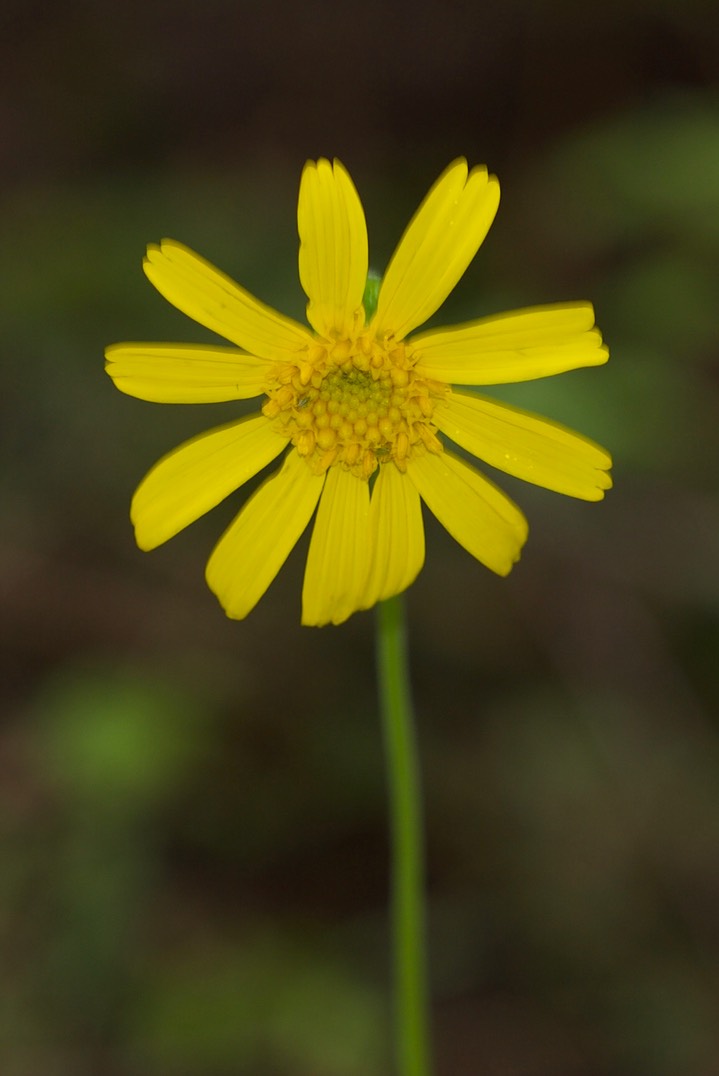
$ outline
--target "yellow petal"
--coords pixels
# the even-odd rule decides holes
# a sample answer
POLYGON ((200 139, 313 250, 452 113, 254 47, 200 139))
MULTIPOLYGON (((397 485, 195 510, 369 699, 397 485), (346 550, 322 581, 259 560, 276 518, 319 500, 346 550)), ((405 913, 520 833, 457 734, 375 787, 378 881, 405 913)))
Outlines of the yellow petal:
POLYGON ((445 452, 439 455, 428 453, 408 461, 407 472, 427 506, 452 536, 476 558, 497 574, 507 575, 518 558, 528 533, 526 520, 520 511, 506 495, 471 467, 449 453, 445 452))
POLYGON ((372 493, 370 508, 370 529, 372 537, 372 559, 363 606, 367 608, 403 591, 414 581, 424 562, 425 546, 420 497, 413 483, 392 464, 381 465, 372 493))
POLYGON ((594 313, 591 303, 579 302, 567 304, 556 304, 524 309, 485 318, 466 324, 420 334, 412 339, 413 354, 418 358, 417 368, 423 376, 455 384, 485 385, 517 382, 544 377, 581 367, 600 365, 608 360, 608 352, 594 323, 594 313))
POLYGON ((168 454, 153 467, 140 484, 133 498, 131 510, 138 545, 145 550, 155 548, 214 507, 275 458, 287 444, 286 439, 278 435, 264 416, 260 415, 233 422, 192 439, 168 454))
POLYGON ((265 481, 251 497, 217 544, 207 564, 206 577, 209 587, 216 595, 229 617, 240 620, 250 612, 274 579, 311 518, 323 488, 324 476, 316 476, 294 449, 287 456, 281 469, 265 481))
POLYGON ((106 370, 118 389, 129 395, 148 401, 164 403, 208 403, 250 398, 263 393, 271 363, 234 349, 212 346, 178 345, 159 343, 122 343, 107 347, 105 353, 107 361, 106 370))
POLYGON ((590 440, 558 424, 518 408, 482 397, 456 391, 435 407, 433 418, 440 430, 460 446, 491 465, 524 480, 564 494, 591 501, 601 500, 612 483, 607 471, 611 466, 611 458, 607 452, 590 440))
POLYGON ((369 566, 370 544, 368 483, 339 466, 334 466, 328 472, 311 539, 305 573, 302 600, 302 624, 310 626, 321 626, 330 622, 339 624, 363 606, 369 566))
POLYGON ((465 159, 458 159, 450 165, 433 186, 407 228, 390 262, 381 285, 374 327, 378 334, 389 333, 400 339, 431 316, 445 300, 467 268, 491 226, 499 203, 499 185, 495 176, 489 176, 485 167, 474 168, 469 173, 465 159))
POLYGON ((307 318, 318 333, 325 337, 347 337, 363 323, 362 301, 368 270, 368 242, 364 212, 357 192, 348 174, 339 161, 321 159, 316 162, 308 161, 303 171, 298 202, 298 226, 300 238, 299 263, 300 280, 308 297, 307 318))
POLYGON ((194 320, 253 354, 272 361, 290 361, 297 352, 311 344, 313 338, 303 326, 261 303, 227 276, 186 247, 172 240, 165 239, 158 245, 149 245, 143 267, 148 278, 162 295, 178 309, 194 320))

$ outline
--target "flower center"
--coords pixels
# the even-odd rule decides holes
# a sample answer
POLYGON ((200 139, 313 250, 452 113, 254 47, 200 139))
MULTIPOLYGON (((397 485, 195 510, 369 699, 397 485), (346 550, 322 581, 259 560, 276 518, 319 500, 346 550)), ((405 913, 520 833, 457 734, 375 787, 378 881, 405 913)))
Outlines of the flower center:
POLYGON ((431 420, 435 402, 444 395, 444 386, 417 376, 411 352, 404 343, 388 345, 367 333, 355 339, 332 342, 320 340, 294 363, 277 367, 267 388, 267 399, 262 412, 276 422, 276 428, 293 443, 315 472, 320 474, 339 462, 361 478, 369 479, 379 465, 392 461, 402 471, 413 454, 426 451, 441 452, 442 448, 431 420))

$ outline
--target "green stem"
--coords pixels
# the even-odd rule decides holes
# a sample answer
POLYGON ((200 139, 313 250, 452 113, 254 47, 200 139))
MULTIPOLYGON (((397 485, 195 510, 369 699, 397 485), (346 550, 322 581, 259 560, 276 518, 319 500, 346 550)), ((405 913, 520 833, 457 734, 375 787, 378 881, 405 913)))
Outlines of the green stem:
POLYGON ((395 1043, 398 1076, 430 1076, 427 973, 425 947, 424 862, 419 766, 410 689, 403 599, 399 596, 378 604, 377 637, 377 658, 380 700, 386 747, 391 834, 392 876, 391 914, 394 956, 395 1043))

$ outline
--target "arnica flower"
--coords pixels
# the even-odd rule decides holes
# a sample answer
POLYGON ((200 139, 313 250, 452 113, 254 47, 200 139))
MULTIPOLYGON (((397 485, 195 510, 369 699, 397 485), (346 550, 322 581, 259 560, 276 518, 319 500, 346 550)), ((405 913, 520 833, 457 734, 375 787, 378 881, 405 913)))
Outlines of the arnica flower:
POLYGON ((339 161, 307 162, 301 178, 298 208, 300 282, 306 294, 309 328, 269 308, 186 247, 170 239, 149 247, 143 269, 158 291, 180 311, 237 346, 126 342, 107 348, 108 372, 120 390, 141 399, 166 403, 201 403, 262 397, 256 412, 188 441, 155 464, 136 491, 131 510, 138 545, 146 551, 162 544, 282 456, 281 464, 250 497, 209 556, 206 579, 230 618, 244 618, 265 592, 316 511, 304 577, 301 621, 309 626, 338 622, 408 588, 423 566, 425 550, 421 500, 463 548, 494 572, 505 576, 519 556, 529 528, 522 513, 502 491, 454 452, 450 442, 497 469, 552 490, 587 500, 600 500, 609 486, 610 457, 601 447, 553 422, 462 387, 518 382, 603 363, 608 359, 589 302, 541 306, 483 318, 457 326, 414 333, 439 308, 467 268, 493 221, 499 203, 499 183, 483 166, 469 170, 464 158, 452 163, 431 189, 401 239, 371 304, 368 300, 368 241, 363 207, 350 177, 339 161))

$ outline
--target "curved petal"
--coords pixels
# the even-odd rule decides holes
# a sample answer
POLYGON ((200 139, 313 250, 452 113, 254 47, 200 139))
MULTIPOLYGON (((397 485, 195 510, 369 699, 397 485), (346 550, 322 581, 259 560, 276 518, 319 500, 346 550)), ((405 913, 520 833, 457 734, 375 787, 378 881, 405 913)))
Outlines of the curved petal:
POLYGON ((348 337, 363 321, 362 300, 368 272, 368 242, 364 212, 357 192, 348 174, 339 161, 319 160, 306 162, 301 180, 298 204, 298 227, 300 238, 299 273, 302 286, 308 297, 307 320, 322 337, 348 337))
POLYGON ((325 477, 314 475, 304 459, 294 449, 287 456, 281 469, 265 481, 253 494, 217 544, 207 564, 205 579, 229 616, 234 619, 242 619, 251 611, 274 579, 310 520, 323 488, 325 477))
POLYGON ((377 602, 402 592, 415 580, 424 563, 425 547, 420 497, 413 483, 392 464, 381 465, 372 493, 370 507, 370 530, 372 537, 372 558, 365 596, 364 608, 369 608, 377 602))
POLYGON ((329 471, 319 506, 308 553, 302 596, 302 624, 310 626, 321 626, 330 622, 338 625, 360 608, 364 607, 370 556, 369 495, 368 483, 340 466, 333 466, 329 471))
POLYGON ((275 432, 271 424, 262 414, 239 420, 201 435, 185 443, 167 455, 154 466, 139 485, 132 500, 131 518, 134 525, 137 544, 144 550, 154 549, 214 507, 275 458, 287 444, 287 440, 275 432))
POLYGON ((507 575, 518 558, 528 533, 527 521, 515 504, 500 490, 471 467, 447 452, 437 455, 430 453, 409 460, 407 472, 427 506, 451 535, 470 553, 498 575, 507 575))
POLYGON ((291 361, 298 351, 310 345, 312 341, 311 334, 303 326, 260 302, 219 270, 180 243, 164 238, 159 245, 150 244, 143 265, 147 277, 164 297, 178 309, 194 320, 253 354, 272 361, 291 361))
POLYGON ((271 363, 234 349, 214 346, 176 345, 161 343, 119 343, 105 348, 106 370, 118 389, 127 394, 147 401, 165 403, 208 403, 250 398, 263 393, 271 363))
POLYGON ((590 440, 558 424, 521 409, 482 397, 455 391, 435 407, 433 418, 439 429, 456 443, 490 465, 524 480, 554 491, 590 501, 600 501, 613 482, 607 472, 611 465, 611 458, 607 452, 590 440))
POLYGON ((604 364, 610 355, 603 345, 601 335, 594 325, 594 312, 591 303, 578 302, 566 304, 554 304, 519 310, 485 318, 466 324, 420 334, 412 339, 413 355, 418 359, 417 368, 423 376, 455 384, 487 385, 517 382, 549 376, 577 368, 604 364))
POLYGON ((466 270, 491 226, 499 203, 499 183, 495 176, 488 175, 486 167, 478 167, 469 172, 466 160, 462 158, 452 163, 433 186, 407 228, 390 262, 382 282, 373 327, 379 335, 392 334, 399 340, 417 326, 423 323, 439 308, 466 270))

